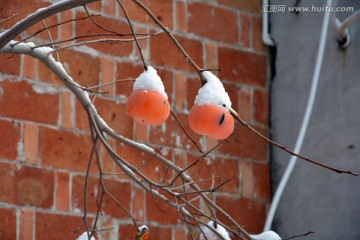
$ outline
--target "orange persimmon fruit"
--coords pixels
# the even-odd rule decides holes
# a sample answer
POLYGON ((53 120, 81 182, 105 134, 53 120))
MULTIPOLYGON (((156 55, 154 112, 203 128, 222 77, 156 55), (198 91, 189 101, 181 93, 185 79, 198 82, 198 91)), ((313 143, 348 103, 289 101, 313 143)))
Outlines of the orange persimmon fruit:
POLYGON ((156 126, 161 124, 166 121, 169 115, 170 111, 170 106, 168 101, 166 97, 162 94, 158 92, 146 90, 137 90, 131 93, 128 99, 127 106, 127 111, 130 116, 137 122, 143 124, 152 126, 156 126))
POLYGON ((191 110, 189 114, 189 120, 188 118, 190 128, 195 132, 200 135, 204 135, 212 139, 221 140, 226 138, 233 132, 234 128, 234 119, 231 115, 229 111, 222 106, 218 105, 204 105, 200 106, 198 105, 194 105, 191 110))

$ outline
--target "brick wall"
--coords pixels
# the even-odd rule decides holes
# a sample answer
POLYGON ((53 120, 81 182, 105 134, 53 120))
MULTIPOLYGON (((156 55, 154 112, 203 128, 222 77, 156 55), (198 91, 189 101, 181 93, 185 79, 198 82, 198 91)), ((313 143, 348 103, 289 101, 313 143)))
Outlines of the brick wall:
MULTIPOLYGON (((81 221, 83 204, 83 190, 86 167, 91 149, 91 141, 86 114, 71 92, 41 63, 27 56, 0 54, 0 179, 0 239, 75 239, 83 230, 73 233, 81 221)), ((268 135, 268 53, 261 41, 261 8, 259 0, 244 1, 226 0, 196 1, 170 0, 148 0, 143 1, 165 25, 169 27, 182 45, 199 66, 224 69, 219 74, 233 102, 233 106, 247 122, 264 134, 268 135)), ((213 194, 212 198, 250 232, 260 232, 263 226, 270 195, 269 167, 268 163, 269 149, 266 143, 237 124, 236 135, 189 171, 196 180, 207 179, 215 173, 221 181, 240 173, 238 177, 213 194)), ((126 101, 132 89, 132 82, 125 82, 101 88, 109 93, 96 99, 95 104, 100 114, 116 132, 147 144, 157 149, 162 148, 160 153, 181 166, 191 163, 201 155, 186 137, 172 115, 161 127, 148 127, 135 124, 126 113, 126 101)), ((80 48, 71 48, 59 52, 60 60, 76 81, 85 86, 90 86, 130 77, 137 77, 143 70, 135 43, 111 44, 100 43, 80 48)), ((156 68, 164 83, 172 108, 188 130, 187 116, 201 83, 197 76, 165 35, 161 34, 141 42, 144 54, 149 63, 156 68)), ((165 213, 159 211, 151 196, 122 176, 107 179, 107 185, 124 206, 139 220, 151 227, 151 239, 185 239, 187 234, 186 228, 171 207, 160 204, 165 213)), ((100 227, 115 229, 97 234, 103 239, 134 239, 134 230, 130 220, 110 199, 106 199, 103 209, 105 216, 101 218, 100 227)), ((104 1, 87 5, 91 12, 102 14, 95 19, 104 27, 125 33, 130 31, 115 2, 110 0, 104 1)), ((50 4, 46 1, 32 0, 24 6, 23 0, 3 0, 0 12, 0 20, 19 12, 16 17, 1 24, 0 28, 7 28, 36 9, 50 4)), ((102 32, 87 19, 63 25, 50 31, 54 41, 68 39, 74 36, 102 32)), ((156 29, 151 20, 129 0, 123 0, 138 32, 148 33, 156 29)), ((44 21, 48 26, 72 18, 85 16, 84 10, 80 8, 61 13, 44 21)), ((119 153, 133 163, 147 157, 122 144, 110 142, 119 153)), ((97 176, 92 175, 89 182, 89 215, 94 217, 97 176)), ((157 179, 161 167, 154 160, 144 170, 152 179, 157 179)), ((218 143, 198 136, 189 130, 192 136, 206 151, 218 143)), ((104 163, 107 172, 116 173, 120 172, 109 158, 105 156, 104 163)), ((48 34, 43 32, 31 41, 38 43, 47 42, 48 34)), ((39 24, 26 31, 26 35, 43 27, 39 24)), ((97 172, 94 165, 92 173, 97 172)))

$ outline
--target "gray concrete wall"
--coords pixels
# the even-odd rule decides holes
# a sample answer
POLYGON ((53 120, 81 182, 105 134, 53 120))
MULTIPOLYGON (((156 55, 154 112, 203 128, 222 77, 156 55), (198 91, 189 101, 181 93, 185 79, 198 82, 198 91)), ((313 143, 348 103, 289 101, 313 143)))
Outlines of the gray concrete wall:
MULTIPOLYGON (((345 51, 337 48, 335 31, 330 24, 327 38, 326 49, 316 98, 312 116, 301 153, 309 157, 334 167, 351 170, 360 174, 360 18, 350 26, 351 44, 345 51)), ((273 227, 283 237, 313 231, 316 233, 301 239, 352 240, 360 240, 360 177, 340 175, 299 160, 286 188, 276 215, 273 227)), ((302 13, 296 14, 285 11, 285 13, 271 13, 271 34, 277 45, 277 52, 275 66, 276 73, 271 86, 271 132, 274 140, 293 149, 305 110, 317 54, 323 17, 323 12, 317 13, 302 13)), ((291 156, 277 149, 273 149, 272 156, 272 175, 274 192, 278 183, 291 156)), ((326 1, 315 0, 311 1, 302 0, 301 6, 324 6, 326 1)), ((360 9, 360 1, 339 0, 339 5, 352 6, 356 9, 360 9)), ((271 4, 293 6, 295 0, 273 0, 271 4)), ((336 13, 341 20, 352 13, 336 13)))

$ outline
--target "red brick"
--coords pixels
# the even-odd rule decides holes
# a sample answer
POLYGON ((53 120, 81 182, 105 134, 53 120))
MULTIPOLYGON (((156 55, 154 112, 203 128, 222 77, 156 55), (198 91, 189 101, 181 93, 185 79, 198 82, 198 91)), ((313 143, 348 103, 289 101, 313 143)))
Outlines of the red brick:
POLYGON ((252 116, 252 111, 253 107, 252 100, 253 91, 251 89, 247 88, 241 88, 240 93, 240 101, 239 106, 240 104, 239 113, 240 117, 244 120, 247 121, 251 120, 252 116))
POLYGON ((263 43, 262 38, 262 18, 258 17, 253 17, 252 20, 252 25, 253 29, 252 34, 253 32, 252 41, 253 41, 252 44, 253 49, 258 50, 264 52, 266 51, 266 47, 263 43))
POLYGON ((115 17, 116 15, 116 5, 117 5, 116 1, 102 1, 103 9, 104 13, 107 14, 111 15, 115 17))
POLYGON ((38 126, 35 124, 29 123, 25 123, 24 128, 24 144, 25 158, 26 162, 28 162, 32 164, 36 164, 37 163, 38 155, 38 126))
MULTIPOLYGON (((150 43, 151 47, 150 52, 150 56, 154 64, 159 65, 163 65, 174 68, 180 70, 194 71, 183 55, 181 53, 166 34, 160 34, 150 39, 150 43), (164 53, 164 48, 166 50, 164 53)), ((179 36, 175 36, 184 49, 193 60, 198 66, 202 66, 203 62, 202 55, 203 55, 202 44, 200 41, 179 36)))
MULTIPOLYGON (((94 58, 87 54, 79 52, 74 51, 69 49, 66 49, 59 52, 61 62, 67 71, 74 80, 78 83, 83 86, 91 86, 98 85, 99 83, 100 62, 98 58, 94 58)), ((55 74, 50 71, 44 64, 39 64, 39 79, 47 82, 60 84, 60 81, 55 74)))
POLYGON ((20 139, 20 124, 11 122, 10 121, 0 120, 0 134, 1 138, 0 143, 0 158, 12 159, 16 159, 18 155, 18 146, 20 139))
MULTIPOLYGON (((133 79, 135 80, 144 70, 143 66, 141 65, 134 65, 131 63, 122 62, 124 63, 118 63, 117 66, 117 72, 116 79, 119 80, 129 79, 133 79)), ((128 97, 131 93, 133 88, 133 85, 134 81, 125 81, 123 82, 118 82, 116 85, 116 95, 119 96, 124 96, 128 97)))
POLYGON ((70 180, 69 173, 63 172, 57 172, 57 180, 56 199, 56 209, 58 210, 65 211, 69 211, 70 201, 70 189, 69 191, 70 185, 70 180))
MULTIPOLYGON (((237 124, 235 128, 235 134, 229 137, 229 143, 226 142, 219 147, 219 151, 223 153, 246 158, 250 158, 260 160, 266 160, 268 156, 268 143, 264 140, 248 129, 239 124, 237 124)), ((266 130, 262 128, 251 126, 264 135, 267 136, 268 134, 266 130)))
MULTIPOLYGON (((188 162, 187 159, 188 155, 187 152, 186 152, 182 150, 174 150, 172 154, 173 162, 175 164, 179 167, 181 168, 185 168, 188 166, 188 162)), ((175 182, 174 181, 174 186, 180 186, 184 184, 184 182, 180 179, 182 178, 177 178, 175 182)), ((172 180, 179 175, 174 171, 172 171, 171 178, 172 176, 172 180)), ((193 160, 192 158, 191 160, 193 160)), ((170 173, 169 174, 170 176, 170 173)))
MULTIPOLYGON (((59 35, 60 40, 68 40, 73 38, 74 36, 73 27, 74 29, 74 22, 69 22, 65 24, 63 24, 59 27, 59 31, 60 37, 59 35)), ((73 12, 72 10, 68 10, 60 13, 60 21, 63 22, 73 19, 73 12)), ((67 42, 65 43, 61 43, 66 45, 71 43, 72 42, 67 42)))
MULTIPOLYGON (((102 58, 101 60, 101 64, 102 84, 107 84, 112 82, 115 80, 114 77, 114 72, 115 64, 113 60, 109 58, 102 58)), ((109 92, 105 95, 108 96, 114 96, 114 84, 110 84, 112 85, 103 86, 101 87, 101 91, 104 92, 109 92)))
POLYGON ((34 210, 30 208, 25 208, 21 210, 20 221, 21 219, 20 227, 21 225, 20 234, 20 239, 22 240, 26 240, 33 239, 34 227, 34 210))
MULTIPOLYGON (((135 225, 120 225, 119 228, 119 239, 124 240, 134 240, 137 235, 138 231, 137 231, 136 227, 133 226, 135 225)), ((151 238, 151 234, 150 237, 148 238, 151 238)))
POLYGON ((176 2, 176 21, 175 26, 176 24, 176 30, 181 30, 179 31, 187 32, 187 7, 186 3, 182 2, 176 2))
MULTIPOLYGON (((193 143, 187 136, 183 130, 180 126, 177 120, 171 115, 170 115, 166 122, 161 125, 156 127, 152 127, 150 133, 150 142, 161 145, 165 146, 178 147, 185 149, 197 149, 193 143)), ((195 142, 199 142, 200 136, 191 131, 188 122, 188 115, 180 113, 175 113, 178 119, 182 124, 188 133, 195 142)))
POLYGON ((240 15, 241 23, 241 29, 240 38, 241 46, 247 48, 249 48, 251 43, 251 17, 247 14, 242 14, 240 15))
POLYGON ((17 229, 16 225, 16 213, 14 209, 12 209, 0 208, 0 220, 1 218, 0 225, 0 239, 16 239, 16 233, 17 229))
POLYGON ((54 214, 38 212, 36 214, 36 227, 35 238, 38 240, 46 240, 50 238, 54 240, 75 239, 81 235, 85 230, 84 224, 77 230, 79 231, 74 232, 79 226, 82 222, 82 216, 75 216, 58 214, 54 214))
MULTIPOLYGON (((177 212, 176 208, 172 207, 166 203, 158 199, 155 195, 153 197, 151 193, 147 193, 146 196, 146 201, 147 219, 148 221, 152 221, 156 222, 160 224, 176 224, 181 222, 178 218, 177 212), (155 203, 156 200, 156 205, 155 203)), ((167 193, 166 195, 164 192, 160 191, 160 195, 161 194, 169 198, 170 199, 168 200, 174 201, 174 198, 170 196, 170 198, 167 193)), ((171 239, 171 237, 169 238, 163 238, 166 239, 171 239)), ((156 234, 155 231, 154 234, 156 234)), ((156 239, 158 238, 153 238, 156 239)))
MULTIPOLYGON (((145 1, 141 1, 155 16, 157 19, 161 21, 164 25, 170 29, 172 29, 174 24, 173 23, 173 3, 172 1, 164 0, 156 0, 158 1, 154 2, 151 0, 143 0, 145 1)), ((128 1, 124 1, 123 4, 126 9, 129 16, 132 20, 139 21, 145 23, 149 23, 155 25, 153 21, 142 9, 132 2, 128 1)), ((120 7, 119 6, 120 15, 124 16, 123 15, 123 13, 120 7)))
POLYGON ((240 163, 241 169, 240 173, 241 175, 241 183, 242 195, 246 197, 251 197, 253 196, 254 186, 254 181, 253 164, 250 162, 243 161, 240 163))
POLYGON ((118 227, 118 223, 116 223, 111 219, 107 219, 109 220, 102 220, 98 223, 100 223, 97 228, 100 229, 100 228, 105 230, 104 231, 100 231, 97 233, 98 239, 110 240, 115 238, 114 234, 116 234, 116 227, 118 227))
MULTIPOLYGON (((266 209, 265 204, 252 199, 241 198, 221 197, 217 197, 216 202, 220 207, 231 215, 239 224, 245 228, 245 230, 251 233, 261 232, 265 221, 266 215, 266 209)), ((220 220, 227 224, 231 224, 225 217, 219 214, 218 216, 220 220)))
MULTIPOLYGON (((118 154, 120 156, 128 162, 134 166, 139 166, 143 160, 145 162, 153 158, 152 155, 143 153, 135 148, 129 146, 125 144, 118 142, 116 144, 116 151, 118 154)), ((147 169, 147 165, 141 168, 142 173, 146 167, 147 169)), ((124 173, 119 169, 121 168, 117 167, 117 172, 119 172, 124 173)))
MULTIPOLYGON (((144 55, 147 51, 148 53, 148 47, 149 39, 142 39, 138 41, 139 43, 139 45, 143 54, 144 55)), ((135 32, 141 34, 148 34, 149 32, 147 28, 142 26, 136 26, 135 28, 135 32)), ((135 49, 137 59, 136 60, 142 63, 141 57, 139 51, 137 47, 136 46, 136 51, 135 49)))
POLYGON ((83 134, 76 134, 71 132, 61 131, 56 130, 44 127, 40 127, 40 152, 41 156, 42 164, 46 166, 50 166, 58 168, 68 169, 80 171, 86 171, 91 151, 92 146, 92 142, 90 136, 83 134))
POLYGON ((17 54, 1 54, 0 57, 0 73, 14 75, 19 75, 20 71, 20 69, 21 55, 17 54))
POLYGON ((35 92, 33 86, 25 82, 15 82, 5 81, 0 83, 0 88, 2 88, 3 93, 0 97, 0 115, 14 118, 27 120, 45 123, 53 124, 57 123, 59 99, 58 95, 45 94, 39 94, 35 92))
MULTIPOLYGON (((213 187, 217 187, 219 185, 232 178, 234 178, 228 182, 217 190, 217 192, 224 192, 239 193, 239 182, 240 176, 237 176, 239 171, 239 165, 237 160, 232 160, 224 158, 218 157, 208 158, 202 159, 195 165, 188 170, 190 176, 192 176, 194 181, 201 181, 208 180, 208 181, 198 183, 200 187, 205 190, 209 190, 213 187), (214 178, 213 182, 208 179, 214 178)), ((195 156, 193 155, 188 157, 188 163, 189 165, 196 161, 200 156, 195 156)))
POLYGON ((73 109, 73 105, 74 99, 73 93, 63 91, 65 92, 61 92, 61 102, 62 100, 61 109, 61 126, 65 128, 74 128, 75 126, 74 120, 75 118, 75 109, 73 109))
MULTIPOLYGON (((100 154, 101 158, 102 168, 103 171, 109 173, 115 173, 115 164, 113 159, 108 152, 105 146, 101 144, 102 145, 99 145, 100 154)), ((115 140, 110 138, 109 140, 108 138, 108 143, 115 151, 115 140)))
POLYGON ((173 106, 173 86, 174 86, 173 79, 173 73, 167 70, 159 69, 158 68, 157 72, 161 79, 164 85, 165 89, 166 92, 168 96, 168 100, 171 106, 173 106))
POLYGON ((215 40, 220 41, 231 43, 236 43, 238 39, 237 15, 234 11, 201 3, 191 3, 188 5, 189 19, 189 32, 215 40))
POLYGON ((238 87, 236 85, 232 84, 223 83, 224 87, 228 94, 232 103, 232 108, 237 111, 239 105, 238 104, 238 87))
POLYGON ((253 94, 254 102, 254 106, 253 119, 258 122, 265 124, 269 124, 269 101, 267 92, 259 90, 254 90, 254 96, 253 94))
POLYGON ((187 239, 186 237, 187 233, 186 235, 187 232, 183 230, 177 229, 173 229, 174 234, 175 238, 175 240, 183 240, 187 239))
POLYGON ((254 13, 260 13, 261 11, 261 0, 241 0, 237 1, 231 0, 218 0, 218 3, 231 7, 238 8, 238 9, 254 13))
POLYGON ((176 86, 175 95, 175 108, 178 110, 185 110, 187 105, 186 99, 187 97, 187 93, 186 89, 187 87, 187 82, 185 74, 179 73, 175 75, 175 82, 176 86))
POLYGON ((152 226, 149 226, 149 238, 152 239, 172 239, 172 229, 170 228, 164 228, 152 226))
MULTIPOLYGON (((166 176, 166 167, 152 155, 144 153, 134 148, 121 144, 117 144, 117 151, 120 156, 133 166, 138 168, 139 171, 146 176, 151 180, 157 182, 161 181, 166 176)), ((124 174, 121 169, 118 167, 117 171, 122 174, 124 174)), ((160 149, 155 149, 155 151, 160 151, 160 149)))
POLYGON ((261 197, 270 198, 270 172, 269 165, 267 164, 255 164, 253 165, 254 175, 254 193, 255 197, 261 197))
POLYGON ((217 66, 217 46, 215 44, 208 42, 206 44, 205 42, 206 54, 206 63, 205 63, 207 68, 217 68, 218 64, 217 66))
MULTIPOLYGON (((97 98, 94 104, 99 114, 108 125, 116 132, 127 137, 131 137, 133 130, 133 121, 127 113, 126 108, 126 104, 118 103, 114 101, 97 98)), ((86 113, 81 104, 78 101, 76 105, 77 111, 77 115, 76 119, 78 127, 85 130, 89 129, 88 117, 86 113)))
MULTIPOLYGON (((1 27, 7 29, 11 27, 15 24, 22 19, 26 17, 30 14, 35 12, 38 9, 43 8, 51 4, 47 3, 40 0, 31 0, 31 4, 23 5, 23 0, 2 0, 1 4, 4 6, 8 6, 0 9, 0 19, 4 19, 11 16, 16 13, 19 13, 19 15, 11 19, 1 23, 1 27), (21 6, 21 11, 19 11, 19 6, 21 6)), ((32 27, 26 30, 25 33, 30 34, 34 34, 38 30, 44 28, 40 21, 32 27)), ((56 15, 48 18, 44 20, 47 26, 57 23, 57 19, 56 15)), ((55 29, 50 29, 51 34, 54 40, 57 38, 57 28, 53 28, 55 29)), ((48 39, 47 31, 44 31, 43 33, 36 35, 41 38, 48 39)))
POLYGON ((135 123, 135 127, 134 140, 142 142, 147 142, 149 139, 149 127, 145 125, 137 123, 135 123))
POLYGON ((131 201, 132 207, 132 214, 135 219, 137 219, 137 221, 144 221, 145 219, 146 210, 145 207, 145 192, 143 189, 139 189, 134 187, 132 189, 132 197, 131 201))
POLYGON ((14 165, 2 163, 0 166, 0 181, 2 184, 2 188, 0 188, 0 201, 3 202, 22 205, 32 205, 40 207, 47 208, 51 207, 53 203, 54 180, 54 176, 53 172, 40 169, 36 168, 26 167, 24 166, 19 169, 14 165))
POLYGON ((100 12, 102 11, 102 2, 103 1, 99 0, 88 4, 86 4, 86 7, 90 10, 100 12))
POLYGON ((38 62, 35 58, 32 57, 27 55, 23 55, 23 75, 25 78, 36 79, 37 70, 37 66, 38 62))
POLYGON ((187 79, 187 102, 188 110, 190 111, 194 104, 194 102, 199 90, 202 86, 200 79, 196 78, 197 79, 193 79, 189 78, 191 79, 187 79))
MULTIPOLYGON (((126 210, 130 211, 130 184, 126 182, 120 182, 113 180, 104 180, 104 185, 111 195, 115 197, 126 210)), ((71 204, 73 209, 80 209, 83 213, 84 205, 84 194, 85 176, 73 176, 72 181, 72 202, 71 204)), ((127 219, 129 217, 120 206, 119 206, 107 195, 103 197, 101 208, 103 214, 111 216, 117 218, 127 219)), ((99 178, 90 177, 88 183, 88 213, 96 213, 97 209, 97 203, 96 199, 97 195, 97 191, 102 191, 98 187, 99 182, 99 178)))
POLYGON ((213 150, 212 152, 215 153, 217 152, 217 149, 214 149, 213 148, 217 147, 217 146, 219 142, 219 140, 212 139, 210 138, 206 138, 206 150, 209 151, 209 150, 213 149, 213 150))
MULTIPOLYGON (((106 42, 104 43, 94 43, 88 46, 104 53, 124 57, 128 57, 132 53, 133 47, 133 42, 127 42, 119 44, 111 44, 106 42)), ((130 37, 131 32, 128 26, 125 22, 120 22, 119 20, 111 19, 102 16, 98 16, 94 18, 97 23, 104 28, 108 30, 116 32, 120 34, 129 34, 130 37)), ((97 34, 109 34, 109 33, 95 26, 89 18, 85 20, 79 21, 76 22, 76 36, 85 36, 97 34)), ((108 37, 87 37, 86 40, 82 39, 75 40, 78 42, 82 42, 87 40, 91 40, 103 38, 114 38, 117 36, 112 36, 108 37)), ((81 18, 87 16, 87 14, 83 12, 77 12, 76 15, 77 18, 81 18)))
POLYGON ((239 50, 223 47, 219 48, 218 59, 219 66, 225 70, 220 72, 220 78, 224 80, 236 81, 236 82, 254 85, 261 86, 265 86, 267 82, 267 60, 266 56, 259 55, 239 50))
POLYGON ((40 0, 36 0, 32 1, 32 4, 22 5, 20 5, 24 2, 21 0, 3 0, 2 3, 3 5, 8 7, 2 7, 0 10, 0 19, 4 19, 9 17, 16 13, 20 14, 16 16, 9 20, 5 21, 1 23, 1 27, 7 29, 11 27, 19 21, 24 18, 29 14, 33 12, 41 5, 50 5, 48 4, 42 3, 42 1, 40 0), (19 11, 19 6, 21 6, 21 11, 19 11))

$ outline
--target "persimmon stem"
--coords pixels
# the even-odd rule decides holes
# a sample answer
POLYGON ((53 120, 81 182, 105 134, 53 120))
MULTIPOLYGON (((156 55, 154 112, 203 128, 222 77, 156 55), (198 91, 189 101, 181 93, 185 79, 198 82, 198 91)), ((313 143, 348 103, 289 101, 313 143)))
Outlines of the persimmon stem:
POLYGON ((136 44, 140 55, 142 60, 145 71, 147 70, 147 65, 144 58, 141 47, 136 36, 136 34, 134 30, 134 28, 130 19, 125 8, 121 2, 120 0, 116 0, 117 4, 118 3, 122 10, 128 23, 134 38, 136 44))

